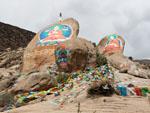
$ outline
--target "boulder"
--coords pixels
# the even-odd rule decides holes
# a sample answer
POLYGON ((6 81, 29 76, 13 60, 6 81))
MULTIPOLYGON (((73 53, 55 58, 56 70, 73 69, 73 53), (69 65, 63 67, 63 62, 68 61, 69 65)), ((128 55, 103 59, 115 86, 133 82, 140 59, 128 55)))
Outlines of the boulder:
POLYGON ((56 63, 58 66, 59 71, 65 71, 70 72, 80 69, 82 70, 83 69, 87 66, 92 65, 94 65, 96 60, 96 53, 95 48, 92 42, 85 40, 87 39, 81 38, 77 38, 73 40, 69 40, 65 42, 63 42, 65 43, 57 47, 55 51, 56 63))
POLYGON ((48 90, 50 88, 55 86, 56 84, 55 79, 51 76, 50 76, 48 72, 33 72, 26 75, 23 75, 19 78, 18 79, 16 82, 16 84, 8 91, 15 94, 21 92, 21 93, 26 92, 33 91, 48 90))
POLYGON ((98 52, 105 55, 110 55, 116 53, 123 53, 124 49, 125 43, 124 39, 120 36, 115 34, 110 34, 112 35, 105 36, 99 43, 97 47, 98 52))
POLYGON ((62 22, 58 22, 49 26, 43 30, 42 30, 38 33, 36 35, 31 41, 26 48, 24 53, 23 60, 23 65, 22 72, 29 72, 35 70, 43 70, 45 69, 54 63, 55 63, 55 57, 54 53, 57 45, 58 45, 63 42, 67 40, 72 40, 77 38, 79 30, 79 26, 78 22, 74 19, 72 18, 68 18, 70 19, 63 20, 62 22))

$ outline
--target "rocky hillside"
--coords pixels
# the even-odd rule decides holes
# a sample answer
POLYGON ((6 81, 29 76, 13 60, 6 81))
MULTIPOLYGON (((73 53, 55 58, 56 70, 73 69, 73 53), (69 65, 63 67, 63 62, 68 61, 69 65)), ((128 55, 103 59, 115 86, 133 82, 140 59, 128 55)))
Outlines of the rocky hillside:
POLYGON ((150 60, 148 59, 142 59, 140 60, 136 60, 134 61, 138 62, 142 64, 145 64, 150 65, 150 60))
POLYGON ((139 59, 138 60, 134 60, 134 61, 139 63, 144 67, 142 68, 150 69, 150 60, 148 59, 139 59))
POLYGON ((94 46, 92 42, 78 36, 79 31, 79 22, 72 18, 68 18, 57 24, 53 25, 34 36, 34 33, 16 27, 1 23, 0 28, 0 112, 11 113, 45 113, 49 112, 60 113, 76 113, 78 109, 78 113, 81 111, 85 113, 95 113, 99 112, 104 113, 142 113, 150 113, 149 103, 150 101, 150 69, 143 64, 136 62, 131 58, 126 57, 123 53, 125 42, 121 36, 114 34, 109 35, 100 41, 98 45, 94 46), (75 108, 76 104, 78 108, 75 108))
POLYGON ((35 34, 35 33, 32 32, 27 30, 21 29, 21 28, 6 24, 5 24, 1 22, 0 23, 0 52, 3 51, 7 48, 11 48, 12 50, 16 49, 20 47, 26 47, 27 45, 31 40, 35 34))
POLYGON ((35 33, 32 32, 24 29, 21 29, 21 28, 6 24, 0 22, 0 68, 9 68, 15 66, 17 68, 18 66, 19 68, 22 63, 22 58, 24 49, 31 40, 35 34, 35 33))

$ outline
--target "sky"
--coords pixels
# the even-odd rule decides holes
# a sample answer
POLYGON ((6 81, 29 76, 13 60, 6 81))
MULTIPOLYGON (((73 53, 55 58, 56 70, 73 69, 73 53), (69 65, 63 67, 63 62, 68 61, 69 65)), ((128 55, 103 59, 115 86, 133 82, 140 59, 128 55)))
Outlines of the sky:
POLYGON ((131 56, 135 58, 150 58, 150 12, 150 0, 0 0, 0 21, 6 23, 13 25, 32 31, 37 32, 49 25, 57 21, 60 11, 63 15, 63 18, 67 18, 72 17, 79 21, 80 26, 80 30, 79 37, 83 37, 87 39, 97 43, 105 36, 109 34, 119 34, 124 38, 126 42, 124 54, 127 56, 131 56))

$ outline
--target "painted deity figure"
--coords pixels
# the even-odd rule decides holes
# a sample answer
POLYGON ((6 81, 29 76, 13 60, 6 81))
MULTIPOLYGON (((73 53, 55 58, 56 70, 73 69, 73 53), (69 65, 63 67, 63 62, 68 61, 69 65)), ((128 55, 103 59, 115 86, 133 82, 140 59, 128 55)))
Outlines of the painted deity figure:
POLYGON ((52 26, 51 26, 48 28, 42 31, 39 35, 39 41, 37 41, 37 45, 47 44, 52 45, 56 44, 60 42, 62 42, 71 38, 72 30, 72 28, 70 26, 61 24, 56 24, 52 26))
POLYGON ((107 42, 104 48, 104 52, 115 51, 122 49, 123 45, 122 47, 122 42, 121 41, 118 37, 118 36, 114 34, 115 35, 109 35, 108 38, 107 42))
POLYGON ((62 30, 59 29, 59 26, 55 26, 53 30, 52 30, 48 33, 48 37, 42 41, 54 40, 61 39, 65 39, 65 38, 62 33, 62 30))

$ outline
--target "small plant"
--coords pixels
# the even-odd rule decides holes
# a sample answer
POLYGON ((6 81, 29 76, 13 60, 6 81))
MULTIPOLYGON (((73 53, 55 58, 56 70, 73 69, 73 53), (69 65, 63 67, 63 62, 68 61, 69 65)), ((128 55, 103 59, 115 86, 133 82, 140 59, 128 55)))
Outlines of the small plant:
POLYGON ((77 113, 81 113, 80 106, 80 102, 78 102, 78 108, 77 113))
POLYGON ((97 95, 106 96, 110 96, 114 94, 114 89, 112 85, 109 81, 101 81, 97 82, 97 84, 92 84, 91 86, 87 91, 87 92, 89 95, 90 96, 97 95))
POLYGON ((65 73, 63 73, 63 72, 59 74, 56 79, 58 83, 66 83, 68 79, 69 76, 65 73))
POLYGON ((101 66, 107 64, 107 60, 105 56, 97 52, 96 55, 96 60, 97 66, 101 66))

